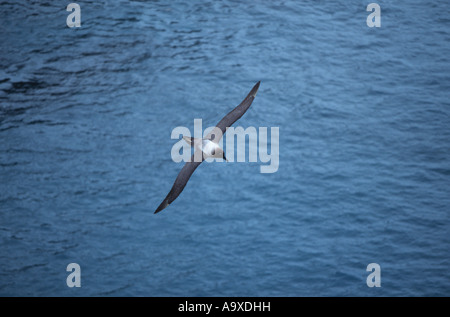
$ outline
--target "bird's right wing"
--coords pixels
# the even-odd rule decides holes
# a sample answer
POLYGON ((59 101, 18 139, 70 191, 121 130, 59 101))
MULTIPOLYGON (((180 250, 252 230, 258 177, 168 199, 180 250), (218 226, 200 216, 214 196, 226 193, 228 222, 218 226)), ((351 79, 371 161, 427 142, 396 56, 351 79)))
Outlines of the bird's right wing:
POLYGON ((155 214, 161 211, 171 204, 180 194, 183 190, 191 176, 197 167, 203 162, 204 158, 202 154, 196 151, 192 156, 190 161, 185 164, 178 175, 170 191, 164 200, 155 211, 155 214), (197 158, 200 156, 201 160, 197 158))

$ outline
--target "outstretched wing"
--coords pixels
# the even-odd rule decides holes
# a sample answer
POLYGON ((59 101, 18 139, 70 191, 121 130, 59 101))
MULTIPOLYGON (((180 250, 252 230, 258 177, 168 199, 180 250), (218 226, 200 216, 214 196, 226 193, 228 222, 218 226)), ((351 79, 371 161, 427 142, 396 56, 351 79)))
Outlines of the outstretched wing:
POLYGON ((197 155, 194 153, 191 158, 190 162, 186 162, 186 163, 178 175, 170 191, 166 197, 156 210, 155 214, 161 211, 171 204, 181 193, 195 170, 202 162, 204 159, 202 154, 201 157, 201 162, 200 160, 196 162, 193 158, 197 155))
POLYGON ((218 144, 220 140, 225 133, 227 127, 229 127, 240 118, 241 118, 251 105, 255 97, 260 85, 260 81, 258 81, 243 101, 234 109, 225 116, 216 126, 205 138, 210 140, 218 144))

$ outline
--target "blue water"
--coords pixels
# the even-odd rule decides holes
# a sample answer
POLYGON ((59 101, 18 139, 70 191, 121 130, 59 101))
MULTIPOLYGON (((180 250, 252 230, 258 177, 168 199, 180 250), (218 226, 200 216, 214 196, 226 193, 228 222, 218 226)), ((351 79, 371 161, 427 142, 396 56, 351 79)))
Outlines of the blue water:
POLYGON ((368 1, 150 1, 95 1, 77 1, 81 8, 81 28, 69 28, 66 24, 68 1, 3 1, 0 5, 0 296, 450 296, 450 10, 447 1, 381 1, 381 28, 369 28, 366 23, 368 1), (252 106, 235 126, 279 127, 279 170, 273 174, 260 174, 261 162, 202 163, 175 202, 157 215, 152 214, 170 189, 182 165, 171 161, 171 131, 179 125, 193 130, 194 118, 203 118, 204 128, 215 124, 242 99, 259 79, 262 85, 252 106), (66 283, 68 263, 78 263, 81 268, 81 288, 69 288, 66 283), (367 287, 367 264, 378 263, 381 269, 381 287, 367 287))

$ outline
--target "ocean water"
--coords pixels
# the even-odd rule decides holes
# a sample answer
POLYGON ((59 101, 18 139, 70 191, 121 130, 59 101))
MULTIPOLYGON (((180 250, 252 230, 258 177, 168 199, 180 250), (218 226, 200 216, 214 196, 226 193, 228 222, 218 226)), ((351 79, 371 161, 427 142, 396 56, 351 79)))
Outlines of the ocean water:
POLYGON ((0 296, 450 296, 450 10, 447 1, 381 1, 381 27, 367 27, 367 1, 95 1, 77 1, 81 9, 81 27, 67 27, 67 1, 1 1, 0 11, 0 296), (238 104, 258 80, 262 83, 252 107, 234 126, 279 128, 279 167, 277 173, 260 173, 261 161, 202 163, 176 201, 159 214, 152 214, 169 191, 183 163, 172 162, 171 147, 179 140, 170 138, 172 130, 181 125, 193 130, 194 118, 201 118, 205 127, 213 125, 238 104), (67 287, 68 263, 80 264, 81 287, 67 287), (368 264, 379 263, 381 287, 367 287, 368 264))

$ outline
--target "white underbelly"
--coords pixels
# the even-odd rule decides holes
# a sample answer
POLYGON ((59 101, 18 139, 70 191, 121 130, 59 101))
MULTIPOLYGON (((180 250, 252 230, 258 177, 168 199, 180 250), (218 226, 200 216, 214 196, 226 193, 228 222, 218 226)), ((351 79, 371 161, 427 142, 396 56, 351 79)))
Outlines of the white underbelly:
POLYGON ((210 157, 216 154, 216 150, 218 147, 218 145, 208 140, 204 140, 202 143, 202 149, 201 149, 205 155, 205 156, 210 157))

